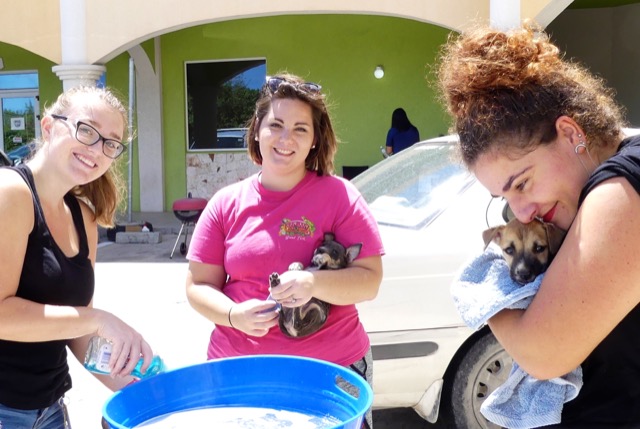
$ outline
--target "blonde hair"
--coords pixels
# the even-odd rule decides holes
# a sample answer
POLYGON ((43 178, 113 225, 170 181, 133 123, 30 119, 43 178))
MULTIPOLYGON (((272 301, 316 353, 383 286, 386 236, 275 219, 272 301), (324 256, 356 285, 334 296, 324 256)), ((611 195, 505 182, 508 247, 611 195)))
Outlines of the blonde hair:
POLYGON ((334 159, 339 142, 333 128, 324 95, 319 91, 308 91, 302 87, 306 82, 298 76, 286 73, 281 73, 272 77, 284 80, 274 93, 267 84, 263 86, 260 97, 256 104, 256 109, 255 113, 247 125, 248 129, 246 138, 249 156, 257 165, 262 165, 262 156, 257 139, 259 128, 262 120, 269 112, 273 99, 297 99, 311 106, 314 131, 314 146, 309 153, 305 161, 305 168, 310 171, 316 171, 318 176, 334 174, 334 159))
MULTIPOLYGON (((101 176, 92 182, 82 185, 76 186, 72 191, 76 196, 92 206, 94 213, 94 219, 100 225, 106 227, 113 227, 115 223, 115 215, 122 198, 126 193, 125 184, 118 167, 120 158, 113 162, 109 169, 101 176)), ((112 90, 90 86, 79 86, 70 89, 61 94, 53 104, 45 110, 44 115, 50 115, 54 114, 65 115, 77 104, 89 102, 102 103, 121 115, 123 122, 123 141, 127 142, 128 110, 112 90)))
POLYGON ((600 78, 595 77, 580 65, 563 59, 558 48, 550 42, 548 36, 533 23, 527 22, 523 27, 512 31, 504 32, 489 28, 478 28, 451 40, 444 48, 438 76, 441 94, 454 122, 454 131, 459 134, 462 157, 467 166, 472 166, 480 155, 489 150, 509 152, 513 150, 530 151, 540 144, 549 144, 557 138, 555 123, 559 117, 565 115, 573 119, 585 132, 590 147, 604 147, 618 143, 623 120, 622 108, 614 101, 613 93, 600 78))

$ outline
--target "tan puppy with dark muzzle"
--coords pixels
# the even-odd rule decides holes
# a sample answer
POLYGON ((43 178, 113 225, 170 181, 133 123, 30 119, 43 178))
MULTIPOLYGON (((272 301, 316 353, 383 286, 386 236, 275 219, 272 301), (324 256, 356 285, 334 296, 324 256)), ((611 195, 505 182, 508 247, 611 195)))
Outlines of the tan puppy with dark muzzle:
POLYGON ((505 259, 510 268, 510 275, 513 280, 522 285, 532 282, 537 276, 546 270, 560 247, 566 232, 550 223, 545 223, 537 219, 527 224, 522 223, 515 218, 507 224, 489 229, 483 232, 483 238, 486 246, 492 241, 498 244, 501 248, 505 259))

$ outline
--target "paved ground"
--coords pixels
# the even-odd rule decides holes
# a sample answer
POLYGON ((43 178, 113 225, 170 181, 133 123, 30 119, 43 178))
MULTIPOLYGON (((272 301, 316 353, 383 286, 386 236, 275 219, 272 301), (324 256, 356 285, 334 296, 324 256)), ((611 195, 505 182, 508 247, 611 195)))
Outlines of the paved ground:
MULTIPOLYGON (((163 357, 170 369, 205 361, 208 337, 213 325, 194 311, 188 304, 184 295, 184 280, 187 262, 177 248, 172 260, 170 256, 181 223, 170 213, 159 214, 136 214, 134 221, 150 221, 156 231, 161 231, 161 242, 157 244, 120 244, 108 242, 103 230, 96 265, 96 289, 94 305, 112 312, 140 331, 159 354, 163 357)), ((100 429, 102 407, 112 393, 94 379, 75 359, 69 358, 74 387, 66 396, 74 429, 100 429)), ((436 428, 419 418, 413 410, 400 409, 374 412, 375 429, 403 429, 436 428)))

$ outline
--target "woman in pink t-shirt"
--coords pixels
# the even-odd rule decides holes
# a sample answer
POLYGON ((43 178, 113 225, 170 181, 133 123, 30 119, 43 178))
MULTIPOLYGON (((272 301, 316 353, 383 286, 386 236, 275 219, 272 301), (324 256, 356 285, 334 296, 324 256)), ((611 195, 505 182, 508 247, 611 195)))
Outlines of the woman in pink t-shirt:
POLYGON ((320 86, 287 73, 269 78, 263 88, 247 133, 248 150, 253 161, 262 167, 259 173, 216 192, 199 219, 190 244, 188 258, 187 296, 192 307, 217 325, 210 337, 208 358, 215 358, 256 354, 286 354, 316 358, 351 367, 371 383, 372 363, 369 339, 359 319, 355 304, 376 298, 382 276, 381 256, 384 252, 375 221, 359 191, 348 181, 333 175, 333 161, 338 145, 320 86), (327 321, 319 331, 301 338, 292 338, 283 334, 278 327, 278 313, 273 300, 285 307, 298 307, 307 303, 313 297, 331 304, 327 321), (343 270, 287 271, 293 261, 309 265, 314 251, 322 242, 326 232, 331 232, 344 247, 362 243, 358 257, 343 270), (274 272, 280 273, 281 285, 269 288, 269 275, 274 272))

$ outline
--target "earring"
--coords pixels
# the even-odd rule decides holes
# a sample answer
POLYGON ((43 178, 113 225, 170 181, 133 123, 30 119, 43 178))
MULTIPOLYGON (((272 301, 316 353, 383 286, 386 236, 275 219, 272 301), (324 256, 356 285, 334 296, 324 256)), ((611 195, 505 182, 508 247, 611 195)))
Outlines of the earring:
POLYGON ((316 145, 314 145, 310 148, 312 149, 315 149, 316 145))
POLYGON ((582 148, 583 150, 588 152, 588 149, 585 143, 583 142, 579 142, 579 144, 575 146, 574 150, 577 155, 581 153, 582 153, 582 148))

